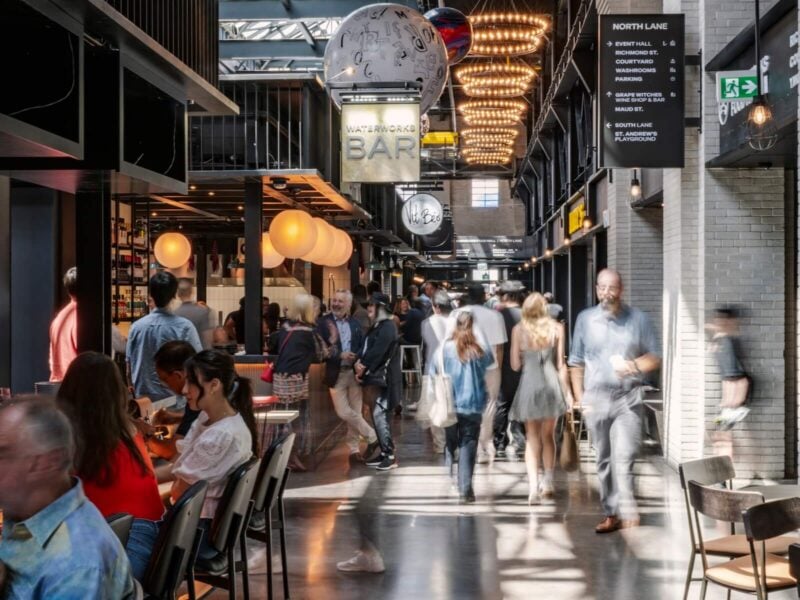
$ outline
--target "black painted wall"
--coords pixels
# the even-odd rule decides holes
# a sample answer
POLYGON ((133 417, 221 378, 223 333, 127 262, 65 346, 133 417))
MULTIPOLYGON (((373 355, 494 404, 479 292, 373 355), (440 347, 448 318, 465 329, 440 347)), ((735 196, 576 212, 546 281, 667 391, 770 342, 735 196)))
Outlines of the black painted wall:
POLYGON ((14 393, 33 392, 35 382, 49 380, 49 327, 57 304, 58 290, 56 286, 56 249, 58 214, 58 193, 53 190, 35 187, 12 187, 11 192, 11 293, 11 309, 13 316, 11 323, 11 386, 14 393))

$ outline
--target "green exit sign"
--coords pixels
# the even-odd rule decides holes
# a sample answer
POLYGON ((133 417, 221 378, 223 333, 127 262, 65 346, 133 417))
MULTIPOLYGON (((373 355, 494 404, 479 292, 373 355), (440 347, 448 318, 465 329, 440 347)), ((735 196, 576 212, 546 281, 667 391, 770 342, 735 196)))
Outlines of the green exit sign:
POLYGON ((757 75, 752 71, 722 71, 717 73, 717 97, 720 102, 726 102, 749 99, 755 97, 758 91, 757 75))

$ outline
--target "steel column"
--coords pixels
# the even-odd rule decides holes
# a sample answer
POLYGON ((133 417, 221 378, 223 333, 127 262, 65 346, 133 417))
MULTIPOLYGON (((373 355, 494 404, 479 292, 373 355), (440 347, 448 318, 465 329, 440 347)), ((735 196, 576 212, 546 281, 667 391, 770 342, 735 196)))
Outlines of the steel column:
POLYGON ((261 247, 262 221, 263 184, 260 178, 246 181, 245 186, 244 211, 245 223, 245 350, 247 354, 261 354, 263 350, 262 329, 262 306, 263 284, 261 247))

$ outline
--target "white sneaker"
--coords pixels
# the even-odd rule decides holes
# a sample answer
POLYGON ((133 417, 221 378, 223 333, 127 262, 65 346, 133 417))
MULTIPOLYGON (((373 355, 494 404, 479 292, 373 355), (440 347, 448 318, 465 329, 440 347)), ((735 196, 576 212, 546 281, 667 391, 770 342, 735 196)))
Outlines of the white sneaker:
POLYGON ((358 550, 355 555, 348 560, 337 563, 337 569, 344 572, 358 572, 381 573, 385 571, 384 561, 379 553, 372 553, 368 554, 358 550))
POLYGON ((406 404, 405 409, 411 412, 416 412, 418 407, 418 402, 413 402, 415 403, 406 404))

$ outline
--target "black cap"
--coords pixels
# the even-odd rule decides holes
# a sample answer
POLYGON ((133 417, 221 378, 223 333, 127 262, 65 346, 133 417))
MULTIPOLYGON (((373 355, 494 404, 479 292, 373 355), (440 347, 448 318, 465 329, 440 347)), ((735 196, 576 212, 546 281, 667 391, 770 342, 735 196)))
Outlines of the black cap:
POLYGON ((386 307, 390 306, 390 300, 388 296, 382 293, 378 292, 373 292, 369 299, 368 304, 375 305, 380 305, 386 307))

